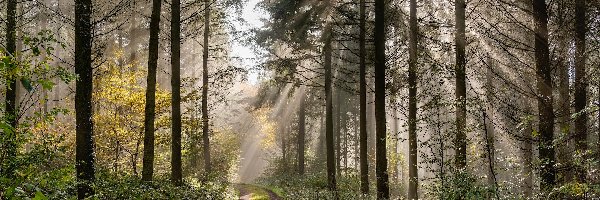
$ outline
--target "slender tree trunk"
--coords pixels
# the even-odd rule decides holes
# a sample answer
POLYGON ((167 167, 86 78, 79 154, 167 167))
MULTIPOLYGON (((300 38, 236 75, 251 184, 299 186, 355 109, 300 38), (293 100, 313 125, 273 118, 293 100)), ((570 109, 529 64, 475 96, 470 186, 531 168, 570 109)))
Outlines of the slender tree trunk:
POLYGON ((360 169, 361 191, 364 195, 369 193, 368 160, 368 146, 367 117, 366 88, 366 5, 365 0, 360 0, 360 29, 359 38, 360 42, 359 46, 360 72, 359 91, 360 89, 360 115, 360 157, 360 169))
POLYGON ((287 120, 283 120, 281 123, 280 133, 281 137, 282 146, 281 151, 282 149, 282 157, 283 171, 286 172, 288 171, 288 167, 287 150, 287 125, 284 123, 287 123, 287 120))
MULTIPOLYGON (((572 162, 571 141, 570 115, 571 115, 570 109, 571 107, 570 101, 569 78, 570 80, 569 66, 566 62, 566 58, 568 58, 567 42, 568 43, 567 37, 562 37, 558 39, 557 50, 558 55, 556 63, 557 67, 557 76, 559 80, 558 86, 559 96, 558 110, 559 116, 559 133, 562 135, 558 138, 561 145, 557 147, 557 161, 560 162, 565 170, 562 170, 563 180, 561 181, 565 183, 573 180, 573 175, 572 170, 568 170, 573 166, 572 162)), ((559 8, 557 11, 557 24, 566 28, 568 24, 566 18, 565 10, 568 10, 567 6, 568 2, 564 1, 559 3, 559 8)), ((567 34, 567 31, 561 31, 560 34, 567 34)))
POLYGON ((386 76, 385 72, 386 68, 385 47, 385 0, 375 0, 375 32, 374 36, 375 40, 375 99, 376 121, 376 166, 377 188, 377 199, 389 199, 389 189, 387 165, 386 138, 387 138, 386 127, 386 116, 385 99, 386 93, 385 82, 386 76))
POLYGON ((150 28, 149 50, 148 59, 148 69, 146 95, 145 110, 144 133, 144 150, 142 176, 142 181, 151 181, 153 177, 154 151, 154 132, 155 128, 154 124, 155 120, 155 107, 156 79, 158 60, 159 39, 160 25, 161 0, 153 0, 150 28))
POLYGON ((533 0, 533 16, 535 24, 535 56, 538 97, 539 131, 540 135, 539 142, 539 154, 541 163, 540 174, 542 191, 549 192, 555 184, 555 174, 556 172, 554 164, 555 163, 554 156, 555 156, 554 147, 552 143, 553 139, 554 120, 553 105, 551 67, 549 61, 548 32, 547 24, 548 20, 547 8, 545 0, 533 0))
POLYGON ((419 175, 417 169, 417 102, 417 31, 417 0, 410 0, 410 45, 408 77, 408 142, 409 154, 408 161, 409 165, 408 170, 409 175, 408 188, 408 199, 419 199, 418 193, 417 193, 419 185, 419 175))
MULTIPOLYGON (((533 189, 534 185, 533 180, 533 149, 533 139, 532 135, 533 131, 533 125, 529 122, 524 129, 522 134, 523 138, 521 142, 522 158, 524 181, 522 188, 523 192, 523 196, 526 200, 531 197, 533 193, 533 189)), ((527 113, 533 113, 531 106, 528 99, 522 99, 524 105, 527 113)))
POLYGON ((180 21, 180 0, 173 0, 171 6, 171 58, 172 76, 171 80, 172 94, 172 137, 171 148, 172 152, 171 159, 171 180, 174 185, 182 185, 181 148, 181 107, 180 102, 181 98, 180 89, 181 82, 180 77, 180 45, 181 41, 180 34, 180 30, 181 26, 180 21))
MULTIPOLYGON (((576 47, 575 70, 575 112, 579 114, 575 119, 575 131, 576 149, 582 153, 585 153, 587 149, 587 113, 584 111, 587 103, 587 82, 585 73, 586 69, 586 45, 585 41, 586 33, 586 0, 576 0, 575 5, 575 43, 576 47)), ((580 183, 584 182, 586 177, 586 173, 582 166, 578 166, 576 170, 577 172, 577 178, 580 183)))
MULTIPOLYGON (((341 166, 342 171, 346 172, 348 165, 348 135, 347 122, 348 118, 346 108, 347 110, 347 107, 345 101, 342 105, 344 110, 342 112, 341 118, 341 122, 342 126, 341 129, 343 144, 342 158, 344 164, 342 168, 341 166)), ((344 98, 346 98, 346 95, 344 95, 344 98)))
POLYGON ((335 147, 336 171, 336 175, 339 177, 341 174, 341 97, 341 91, 340 87, 335 89, 336 97, 336 105, 334 108, 336 113, 334 118, 336 123, 335 134, 335 147))
POLYGON ((209 30, 210 24, 210 0, 205 1, 204 37, 203 63, 203 78, 202 101, 202 114, 203 128, 203 132, 204 158, 205 171, 208 175, 212 171, 211 167, 210 148, 209 128, 208 105, 208 64, 209 38, 210 34, 209 30))
POLYGON ((93 27, 91 19, 92 13, 92 0, 75 0, 75 72, 78 76, 76 83, 75 105, 76 121, 76 167, 78 184, 77 185, 77 191, 78 199, 83 199, 94 194, 93 188, 91 187, 92 183, 95 179, 94 156, 93 124, 92 117, 92 87, 93 83, 92 52, 92 31, 93 27))
MULTIPOLYGON (((13 129, 11 137, 16 139, 17 133, 17 127, 18 119, 16 102, 17 90, 16 78, 7 76, 5 103, 6 108, 5 112, 5 116, 8 123, 13 129)), ((6 53, 13 57, 15 56, 16 50, 16 16, 17 0, 8 0, 7 3, 6 48, 6 53)), ((7 156, 10 160, 16 158, 17 150, 17 145, 15 140, 11 140, 8 144, 7 149, 7 156)), ((12 177, 16 166, 15 167, 12 161, 9 165, 5 171, 3 168, 3 174, 7 174, 9 178, 12 177)), ((12 67, 17 67, 13 65, 12 67)))
POLYGON ((332 98, 331 69, 332 49, 331 45, 332 39, 332 26, 329 24, 327 24, 324 32, 325 36, 323 51, 324 55, 325 79, 326 107, 326 140, 327 168, 328 186, 331 191, 336 191, 336 176, 335 165, 334 144, 333 117, 332 98))
POLYGON ((304 93, 301 97, 299 110, 298 113, 298 126, 299 124, 298 131, 298 146, 297 150, 298 158, 298 172, 300 175, 304 175, 305 167, 305 138, 306 132, 305 134, 306 118, 306 107, 305 103, 306 99, 306 93, 304 93))
POLYGON ((489 168, 487 176, 488 178, 488 185, 492 186, 496 186, 496 175, 494 170, 495 166, 495 130, 494 123, 493 119, 495 119, 494 114, 494 101, 493 97, 494 93, 493 88, 493 68, 494 64, 492 59, 488 59, 490 60, 486 76, 486 96, 487 104, 486 109, 484 112, 484 122, 486 137, 486 143, 487 155, 489 163, 489 168))
POLYGON ((457 130, 455 144, 455 159, 457 170, 464 170, 466 167, 466 129, 465 131, 466 123, 466 84, 465 80, 466 76, 465 69, 466 64, 465 53, 466 44, 465 33, 465 11, 466 5, 465 0, 456 0, 455 5, 456 33, 455 37, 456 51, 456 64, 455 68, 456 74, 456 122, 457 130))

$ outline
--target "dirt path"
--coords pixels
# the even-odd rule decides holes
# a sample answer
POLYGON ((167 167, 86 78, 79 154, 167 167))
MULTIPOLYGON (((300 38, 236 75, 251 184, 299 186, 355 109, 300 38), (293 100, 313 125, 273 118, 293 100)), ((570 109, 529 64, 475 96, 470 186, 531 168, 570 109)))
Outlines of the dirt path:
POLYGON ((239 191, 239 200, 278 200, 282 199, 282 198, 272 191, 262 187, 254 185, 246 184, 238 184, 234 187, 239 191))

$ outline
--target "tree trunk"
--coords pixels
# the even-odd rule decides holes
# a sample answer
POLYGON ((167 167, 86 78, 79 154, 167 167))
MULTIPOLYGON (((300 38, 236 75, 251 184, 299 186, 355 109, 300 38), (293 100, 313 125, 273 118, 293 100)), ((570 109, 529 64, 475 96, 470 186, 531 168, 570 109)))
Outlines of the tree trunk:
POLYGON ((408 199, 418 199, 418 172, 417 165, 418 161, 417 140, 416 128, 417 100, 416 98, 417 94, 417 41, 417 23, 416 14, 417 10, 416 5, 416 0, 410 0, 410 30, 409 75, 409 120, 408 118, 409 126, 409 180, 408 199))
POLYGON ((210 174, 212 170, 211 168, 210 147, 209 128, 208 105, 208 64, 209 38, 210 16, 210 1, 206 0, 205 3, 204 35, 203 64, 203 78, 202 101, 202 110, 203 132, 203 136, 202 134, 203 141, 205 173, 210 174))
MULTIPOLYGON (((17 80, 13 77, 7 76, 6 82, 6 86, 5 105, 6 106, 5 115, 8 123, 13 129, 10 137, 15 139, 9 141, 7 148, 7 156, 10 160, 16 158, 17 150, 16 138, 17 134, 16 130, 18 119, 16 102, 17 90, 17 80)), ((11 56, 15 56, 16 50, 16 16, 17 0, 7 0, 7 12, 6 47, 6 53, 11 56)), ((1 171, 9 176, 7 177, 12 177, 16 166, 11 161, 7 169, 1 171)), ((13 65, 12 67, 17 67, 13 65)))
POLYGON ((456 74, 456 92, 455 96, 456 100, 456 122, 457 130, 455 144, 455 162, 458 170, 464 170, 466 167, 466 129, 465 131, 466 123, 466 84, 465 80, 466 76, 465 69, 466 62, 465 55, 466 42, 465 35, 465 11, 466 5, 464 0, 456 0, 455 5, 456 33, 455 37, 456 51, 456 64, 455 68, 456 74))
POLYGON ((301 97, 299 110, 298 113, 298 139, 298 146, 297 150, 298 158, 298 171, 299 175, 304 175, 305 167, 305 138, 306 132, 305 134, 306 118, 306 107, 305 103, 306 99, 306 93, 304 93, 301 97))
MULTIPOLYGON (((587 103, 587 84, 585 70, 586 72, 586 45, 585 41, 586 29, 586 9, 585 0, 576 0, 575 5, 575 43, 576 47, 575 70, 575 103, 575 111, 577 114, 575 120, 575 130, 576 150, 585 155, 587 148, 587 113, 584 111, 587 103)), ((577 178, 580 183, 584 182, 586 177, 586 173, 582 166, 578 166, 576 170, 577 172, 577 178)))
POLYGON ((366 122, 367 117, 366 88, 366 5, 365 0, 360 0, 360 25, 359 42, 360 76, 359 86, 360 94, 360 115, 360 157, 360 169, 361 191, 364 195, 369 193, 368 160, 368 144, 367 121, 366 122))
POLYGON ((288 168, 287 149, 287 124, 287 120, 282 120, 280 126, 280 133, 282 145, 281 151, 282 149, 282 160, 283 172, 286 172, 287 174, 288 168))
MULTIPOLYGON (((573 162, 572 164, 571 139, 570 116, 571 115, 570 108, 571 108, 570 99, 569 78, 570 80, 569 66, 566 62, 566 58, 568 58, 568 37, 562 37, 558 39, 557 50, 558 55, 556 63, 558 82, 559 100, 558 104, 559 106, 558 110, 559 118, 559 132, 561 136, 558 138, 561 145, 557 147, 557 160, 565 170, 561 170, 563 179, 562 182, 565 183, 571 181, 573 178, 573 173, 571 169, 573 162)), ((566 19, 566 15, 565 10, 568 10, 565 5, 569 2, 559 2, 559 8, 557 12, 557 24, 562 27, 567 27, 568 23, 566 19)), ((560 34, 568 34, 567 31, 561 31, 560 34)))
POLYGON ((494 110, 493 87, 493 65, 494 67, 493 59, 489 59, 488 67, 486 77, 486 102, 487 104, 486 109, 484 112, 484 124, 485 128, 487 156, 488 160, 489 167, 487 177, 487 181, 488 185, 492 186, 496 186, 497 180, 496 182, 495 165, 495 135, 494 118, 495 120, 494 110))
POLYGON ((153 177, 154 151, 154 143, 155 141, 154 136, 155 124, 154 126, 155 118, 155 107, 156 79, 158 60, 159 39, 160 25, 161 0, 153 0, 150 28, 149 50, 148 61, 148 69, 146 95, 145 110, 144 133, 144 150, 142 176, 142 181, 152 181, 153 177))
POLYGON ((181 147, 181 107, 180 102, 181 98, 180 89, 181 82, 180 77, 180 30, 181 26, 180 21, 180 0, 173 0, 171 6, 171 58, 172 76, 171 80, 172 94, 172 137, 171 148, 172 152, 171 159, 171 180, 174 185, 182 185, 181 147))
POLYGON ((91 19, 92 13, 92 0, 75 0, 75 72, 78 76, 76 83, 75 105, 76 121, 76 167, 78 184, 77 185, 77 191, 78 199, 83 199, 94 194, 92 183, 95 179, 94 156, 93 124, 92 117, 92 87, 93 83, 92 52, 92 29, 93 27, 91 19))
POLYGON ((389 199, 389 189, 387 165, 386 138, 387 138, 386 127, 386 113, 385 102, 386 91, 385 84, 386 76, 385 72, 386 68, 385 47, 385 0, 375 0, 375 31, 374 35, 375 41, 375 94, 376 126, 376 166, 377 188, 377 199, 389 199))
MULTIPOLYGON (((334 118, 336 123, 335 134, 335 147, 336 171, 336 175, 339 177, 341 174, 341 121, 341 88, 337 88, 333 87, 335 88, 336 98, 336 105, 334 108, 336 113, 334 118)), ((339 65, 339 61, 338 59, 338 63, 339 65)), ((338 75, 340 74, 342 73, 338 73, 338 75)))
POLYGON ((552 142, 553 138, 554 121, 553 104, 551 67, 549 62, 548 29, 547 25, 548 21, 547 9, 545 0, 533 0, 533 16, 535 24, 535 56, 536 68, 538 108, 539 120, 539 131, 540 135, 539 142, 539 154, 541 163, 540 174, 542 191, 549 192, 555 184, 555 175, 556 171, 554 165, 554 158, 555 154, 552 142))
POLYGON ((333 114, 332 101, 331 68, 332 50, 331 46, 332 38, 332 25, 327 24, 324 31, 325 37, 323 50, 324 56, 325 80, 326 106, 326 140, 327 168, 328 186, 331 191, 336 191, 336 176, 335 165, 333 125, 333 114))

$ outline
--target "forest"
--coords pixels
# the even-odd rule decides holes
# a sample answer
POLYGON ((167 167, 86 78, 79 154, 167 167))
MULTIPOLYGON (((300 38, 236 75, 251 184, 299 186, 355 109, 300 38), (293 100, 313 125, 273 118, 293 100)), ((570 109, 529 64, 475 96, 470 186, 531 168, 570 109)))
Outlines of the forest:
POLYGON ((0 195, 0 199, 252 199, 257 200, 304 199, 600 199, 600 0, 114 0, 0 0, 0 195))

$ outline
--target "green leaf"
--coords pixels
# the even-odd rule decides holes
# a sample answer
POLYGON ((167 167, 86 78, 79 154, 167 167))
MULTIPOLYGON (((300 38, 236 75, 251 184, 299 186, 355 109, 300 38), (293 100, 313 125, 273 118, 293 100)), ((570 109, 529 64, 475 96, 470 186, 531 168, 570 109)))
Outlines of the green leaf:
POLYGON ((51 90, 55 85, 56 84, 52 82, 52 81, 44 79, 40 80, 39 81, 39 82, 44 90, 51 90))
POLYGON ((39 191, 37 191, 34 198, 31 200, 47 200, 48 198, 43 194, 39 191))
POLYGON ((23 78, 21 79, 21 83, 25 89, 29 92, 33 91, 33 86, 32 88, 31 81, 29 79, 23 78))
POLYGON ((6 133, 11 134, 13 131, 12 126, 7 123, 4 121, 0 121, 0 129, 4 132, 2 133, 6 133))

